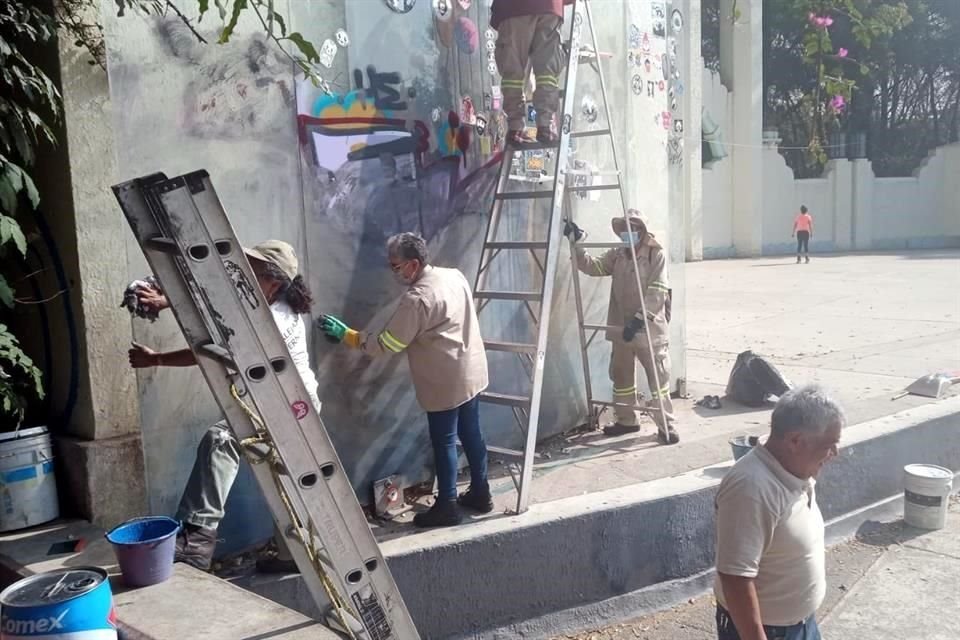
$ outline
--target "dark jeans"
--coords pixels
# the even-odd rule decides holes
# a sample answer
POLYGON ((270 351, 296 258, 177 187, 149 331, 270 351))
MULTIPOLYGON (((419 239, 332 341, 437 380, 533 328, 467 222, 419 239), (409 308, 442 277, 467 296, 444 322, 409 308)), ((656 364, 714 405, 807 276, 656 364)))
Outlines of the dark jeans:
POLYGON ((447 411, 427 412, 431 440, 433 448, 438 485, 438 501, 453 500, 457 497, 456 481, 457 477, 457 457, 456 441, 458 436, 468 461, 471 475, 471 488, 481 493, 489 491, 487 476, 487 450, 479 423, 479 398, 475 397, 458 407, 447 411))
MULTIPOLYGON (((788 626, 764 626, 764 630, 768 640, 823 640, 813 614, 809 618, 797 624, 788 626)), ((740 640, 740 636, 735 628, 732 618, 727 610, 718 604, 716 612, 716 620, 718 636, 718 640, 740 640)))
POLYGON ((810 234, 808 231, 797 231, 797 253, 799 257, 802 248, 803 253, 806 254, 810 251, 808 247, 810 234))

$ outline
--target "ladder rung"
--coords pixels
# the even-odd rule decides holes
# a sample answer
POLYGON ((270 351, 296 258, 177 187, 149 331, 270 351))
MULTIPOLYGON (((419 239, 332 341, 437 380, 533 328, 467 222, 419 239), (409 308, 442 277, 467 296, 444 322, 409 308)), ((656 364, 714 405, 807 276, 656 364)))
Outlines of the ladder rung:
POLYGON ((524 191, 504 193, 499 193, 495 195, 495 199, 502 200, 511 200, 534 199, 552 198, 554 193, 552 190, 538 190, 534 191, 524 191))
POLYGON ((548 243, 544 241, 495 241, 486 243, 484 248, 489 249, 519 250, 530 249, 545 249, 548 247, 548 243))
POLYGON ((513 342, 491 341, 485 340, 484 345, 487 350, 503 352, 524 353, 536 353, 538 347, 534 344, 513 342))
POLYGON ((479 397, 480 401, 506 406, 522 408, 528 408, 530 401, 528 397, 519 396, 489 392, 482 392, 479 397))
POLYGON ((524 458, 524 451, 488 445, 487 446, 488 453, 497 456, 510 459, 515 459, 521 462, 524 458))
POLYGON ((592 191, 615 190, 619 189, 620 187, 619 183, 615 184, 592 185, 588 186, 580 186, 568 185, 566 189, 573 191, 592 191))
POLYGON ((603 129, 576 131, 570 133, 570 138, 592 137, 597 136, 608 135, 612 133, 608 127, 603 129))
POLYGON ((174 240, 170 238, 160 236, 156 236, 147 240, 144 244, 148 248, 160 252, 171 254, 180 254, 179 248, 174 240))
POLYGON ((612 330, 617 331, 621 331, 623 327, 611 325, 591 324, 583 324, 582 327, 584 330, 603 331, 612 330))
POLYGON ((527 301, 538 302, 542 299, 542 294, 538 292, 506 291, 484 290, 479 290, 474 292, 474 297, 482 299, 527 301))
POLYGON ((591 400, 591 403, 595 405, 609 407, 622 407, 631 408, 637 411, 657 413, 661 410, 658 407, 644 406, 628 403, 622 403, 600 400, 591 400))
POLYGON ((207 356, 229 367, 236 369, 236 365, 232 353, 224 347, 211 343, 197 345, 195 349, 207 356))
POLYGON ((577 242, 575 246, 586 249, 591 249, 589 248, 597 249, 604 248, 602 249, 620 248, 625 246, 622 242, 610 241, 606 242, 577 242))

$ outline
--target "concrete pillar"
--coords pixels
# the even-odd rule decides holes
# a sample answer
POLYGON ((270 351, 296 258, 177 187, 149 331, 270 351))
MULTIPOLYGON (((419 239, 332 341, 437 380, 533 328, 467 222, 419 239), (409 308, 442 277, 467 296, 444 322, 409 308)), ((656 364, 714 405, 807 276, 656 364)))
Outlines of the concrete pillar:
POLYGON ((847 251, 853 249, 853 236, 854 216, 853 197, 854 191, 852 161, 841 159, 831 161, 831 167, 827 170, 832 172, 833 182, 832 202, 834 215, 833 239, 836 251, 847 251))
MULTIPOLYGON (((54 375, 49 392, 57 400, 53 412, 62 415, 63 424, 50 425, 59 443, 57 472, 61 483, 61 502, 65 512, 78 514, 104 526, 143 512, 145 501, 144 470, 134 372, 128 366, 126 353, 132 337, 130 317, 118 308, 127 273, 125 241, 128 230, 110 189, 116 178, 107 76, 101 67, 89 64, 90 54, 74 45, 71 37, 61 35, 57 47, 49 52, 49 69, 63 96, 63 125, 56 132, 60 145, 42 158, 35 174, 42 198, 41 208, 47 219, 69 286, 71 306, 68 319, 58 319, 60 325, 74 324, 74 337, 53 333, 49 341, 56 354, 54 368, 76 367, 76 376, 54 375)), ((85 20, 92 25, 99 21, 99 9, 91 2, 85 20)))
POLYGON ((684 115, 685 159, 683 169, 686 249, 686 262, 703 260, 703 224, 702 146, 699 142, 702 126, 703 86, 703 62, 701 52, 701 0, 684 0, 682 12, 685 17, 685 54, 681 63, 684 89, 681 99, 684 115))
POLYGON ((762 246, 762 125, 763 119, 762 0, 720 0, 720 36, 721 78, 726 87, 732 91, 733 129, 729 137, 731 141, 733 222, 733 243, 738 256, 759 256, 762 246))
POLYGON ((857 159, 850 162, 851 166, 851 210, 852 214, 851 243, 852 248, 856 250, 868 250, 872 248, 873 239, 872 232, 873 188, 875 179, 870 161, 865 159, 857 159))

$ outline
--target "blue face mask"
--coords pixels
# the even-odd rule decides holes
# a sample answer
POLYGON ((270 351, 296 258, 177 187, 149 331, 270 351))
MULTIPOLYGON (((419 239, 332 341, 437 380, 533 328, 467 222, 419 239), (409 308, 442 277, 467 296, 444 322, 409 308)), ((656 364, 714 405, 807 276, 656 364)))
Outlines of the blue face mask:
POLYGON ((624 231, 619 234, 622 241, 625 246, 629 247, 633 247, 637 243, 638 239, 638 232, 634 231, 624 231))

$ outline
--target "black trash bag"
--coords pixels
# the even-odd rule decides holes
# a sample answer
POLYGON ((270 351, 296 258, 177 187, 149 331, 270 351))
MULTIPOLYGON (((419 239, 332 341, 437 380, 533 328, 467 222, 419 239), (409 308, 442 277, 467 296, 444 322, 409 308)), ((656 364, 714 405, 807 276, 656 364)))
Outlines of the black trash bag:
POLYGON ((762 357, 748 350, 739 354, 729 377, 726 392, 727 397, 746 406, 759 407, 764 405, 769 396, 781 396, 793 386, 779 372, 772 364, 762 357))

